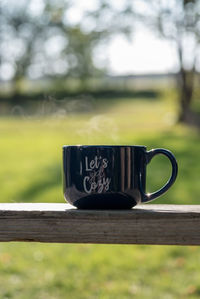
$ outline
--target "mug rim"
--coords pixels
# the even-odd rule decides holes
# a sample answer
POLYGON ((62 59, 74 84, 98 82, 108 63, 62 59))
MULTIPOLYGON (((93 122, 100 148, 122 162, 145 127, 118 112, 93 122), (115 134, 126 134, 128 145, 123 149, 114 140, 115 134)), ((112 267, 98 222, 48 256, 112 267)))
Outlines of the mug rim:
POLYGON ((146 149, 147 147, 143 145, 63 145, 63 149, 68 148, 96 148, 94 147, 99 148, 118 148, 122 147, 123 149, 123 147, 136 148, 142 148, 146 149))

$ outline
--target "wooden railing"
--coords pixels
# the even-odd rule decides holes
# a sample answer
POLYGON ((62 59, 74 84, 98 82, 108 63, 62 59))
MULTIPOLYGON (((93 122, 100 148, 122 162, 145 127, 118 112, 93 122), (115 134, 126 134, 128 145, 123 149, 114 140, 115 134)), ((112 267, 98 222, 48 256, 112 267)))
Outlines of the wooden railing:
POLYGON ((15 241, 52 242, 67 243, 94 243, 117 244, 154 244, 187 245, 200 245, 200 205, 153 205, 149 204, 137 206, 131 210, 79 210, 68 204, 34 203, 24 203, 6 204, 0 204, 0 242, 15 241))

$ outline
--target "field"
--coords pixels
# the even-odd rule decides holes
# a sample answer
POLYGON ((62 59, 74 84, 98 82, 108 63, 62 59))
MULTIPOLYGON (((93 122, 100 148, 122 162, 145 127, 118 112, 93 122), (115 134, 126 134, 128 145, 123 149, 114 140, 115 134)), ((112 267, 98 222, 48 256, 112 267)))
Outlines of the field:
MULTIPOLYGON (((73 109, 67 113, 61 109, 50 115, 36 116, 6 117, 0 117, 0 178, 1 202, 64 202, 62 191, 62 144, 129 144, 146 145, 148 149, 159 147, 167 148, 173 152, 177 158, 179 166, 179 174, 175 185, 163 196, 154 203, 200 204, 200 186, 199 182, 200 166, 200 142, 199 133, 193 129, 176 124, 177 107, 175 97, 165 92, 160 99, 123 99, 109 102, 105 100, 98 104, 96 109, 86 113, 73 113, 73 109)), ((61 298, 146 298, 200 298, 200 248, 193 246, 182 247, 174 246, 94 245, 74 244, 0 243, 0 298, 42 298, 54 299, 61 298)), ((166 157, 158 156, 148 165, 147 190, 152 192, 162 186, 170 175, 170 166, 166 157)))

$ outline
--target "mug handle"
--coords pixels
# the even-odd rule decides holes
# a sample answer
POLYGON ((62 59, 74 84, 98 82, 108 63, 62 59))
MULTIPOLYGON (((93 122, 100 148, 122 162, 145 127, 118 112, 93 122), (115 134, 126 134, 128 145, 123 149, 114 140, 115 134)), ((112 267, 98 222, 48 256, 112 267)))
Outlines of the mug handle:
POLYGON ((147 194, 142 190, 143 195, 142 202, 146 202, 151 201, 163 194, 170 188, 175 181, 177 176, 178 171, 178 167, 177 162, 173 154, 168 150, 160 148, 156 149, 154 149, 147 152, 146 151, 147 164, 150 162, 155 155, 160 154, 167 156, 171 163, 172 167, 172 171, 170 179, 167 182, 162 188, 155 192, 147 194))

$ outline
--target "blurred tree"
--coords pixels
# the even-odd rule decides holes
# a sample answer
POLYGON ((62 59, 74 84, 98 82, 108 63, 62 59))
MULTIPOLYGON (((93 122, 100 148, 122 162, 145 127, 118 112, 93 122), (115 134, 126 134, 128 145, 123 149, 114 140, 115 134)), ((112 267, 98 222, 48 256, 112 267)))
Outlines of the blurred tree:
POLYGON ((96 6, 89 9, 83 7, 77 12, 73 5, 73 1, 59 0, 31 0, 33 1, 23 0, 19 2, 12 0, 8 4, 5 0, 1 2, 0 35, 0 58, 1 62, 0 71, 0 79, 7 79, 12 80, 13 92, 13 97, 16 97, 20 92, 21 86, 25 77, 28 77, 32 79, 44 77, 65 77, 67 76, 80 78, 84 85, 88 78, 94 75, 98 75, 105 71, 105 64, 101 67, 95 65, 94 58, 94 52, 96 47, 107 40, 115 33, 124 33, 128 34, 129 27, 127 22, 123 21, 123 12, 116 8, 112 7, 108 0, 102 0, 96 1, 96 6), (82 15, 79 17, 80 11, 82 15))
POLYGON ((158 32, 161 37, 172 41, 176 47, 179 66, 179 71, 177 75, 177 83, 179 94, 180 111, 179 120, 187 123, 191 123, 200 125, 199 115, 196 115, 194 111, 192 111, 192 103, 194 87, 195 77, 197 77, 197 66, 200 60, 200 0, 170 0, 172 1, 165 0, 161 1, 155 0, 148 1, 144 0, 142 1, 136 1, 136 6, 143 8, 138 10, 138 16, 140 20, 150 28, 158 32))
MULTIPOLYGON (((1 19, 0 23, 1 33, 0 37, 1 41, 1 48, 0 52, 1 64, 1 78, 10 79, 12 80, 13 94, 14 98, 20 91, 20 87, 25 77, 29 76, 32 78, 36 78, 52 72, 51 57, 49 57, 49 46, 52 47, 52 38, 54 38, 54 42, 62 40, 61 46, 65 45, 65 39, 59 27, 59 11, 63 8, 63 4, 55 2, 53 11, 51 11, 49 2, 38 2, 34 4, 34 1, 22 1, 17 3, 11 0, 9 4, 5 2, 1 3, 1 19), (7 78, 7 72, 10 76, 7 78)), ((55 48, 54 52, 55 56, 55 63, 58 58, 58 49, 55 48)))

